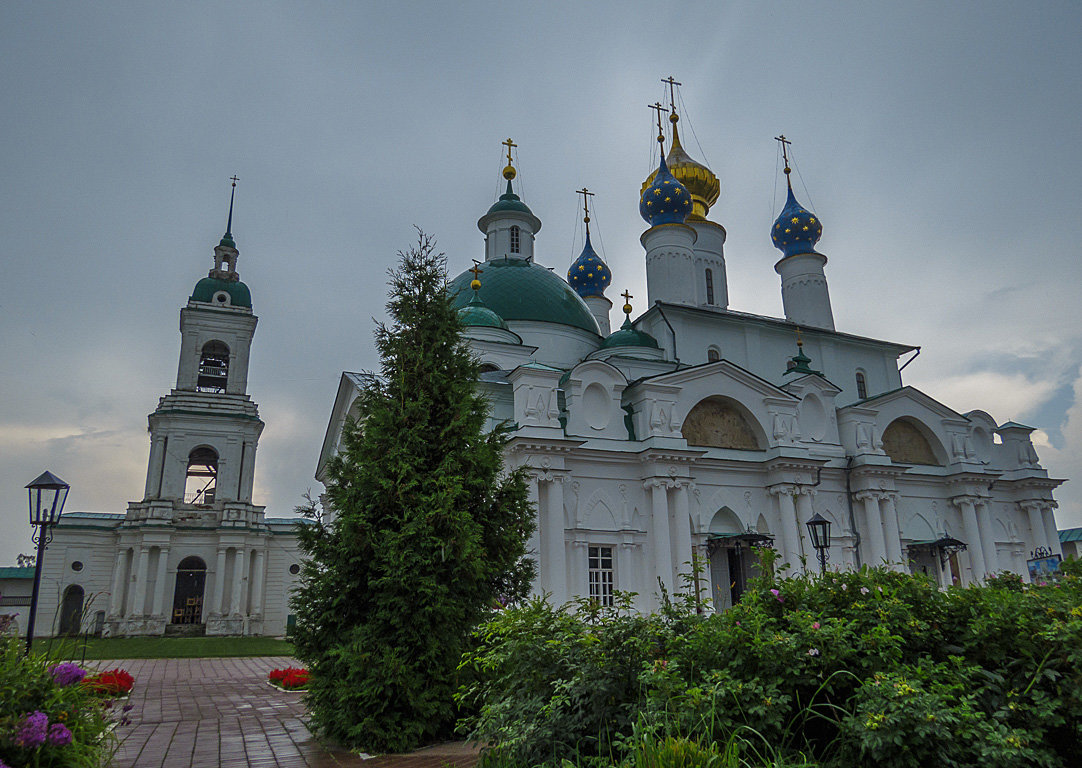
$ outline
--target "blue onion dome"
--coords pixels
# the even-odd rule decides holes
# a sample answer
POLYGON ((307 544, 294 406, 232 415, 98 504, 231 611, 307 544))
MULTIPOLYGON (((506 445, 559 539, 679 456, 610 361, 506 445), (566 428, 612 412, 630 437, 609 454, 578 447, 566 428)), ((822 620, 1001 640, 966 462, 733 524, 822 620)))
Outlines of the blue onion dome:
POLYGON ((584 249, 577 259, 573 262, 568 272, 568 282, 575 291, 582 297, 601 297, 611 282, 611 271, 596 253, 592 247, 589 234, 587 230, 584 249))
POLYGON ((657 174, 651 184, 642 192, 639 209, 643 219, 652 226, 664 224, 683 223, 692 210, 693 204, 689 191, 669 172, 664 155, 662 155, 657 174))
POLYGON ((469 303, 458 309, 458 316, 462 325, 466 327, 492 327, 507 330, 506 323, 498 314, 483 304, 475 288, 473 297, 469 303))
POLYGON ((788 184, 788 196, 785 206, 773 225, 771 236, 774 246, 780 250, 785 257, 806 253, 815 253, 814 247, 822 236, 822 225, 818 218, 798 203, 793 193, 791 184, 788 184))

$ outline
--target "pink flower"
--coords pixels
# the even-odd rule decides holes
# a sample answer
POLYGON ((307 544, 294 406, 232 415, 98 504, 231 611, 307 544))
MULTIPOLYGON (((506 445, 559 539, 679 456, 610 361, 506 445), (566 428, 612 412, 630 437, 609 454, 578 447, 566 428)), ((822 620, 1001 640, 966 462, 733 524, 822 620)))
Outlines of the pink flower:
POLYGON ((843 591, 847 591, 848 587, 849 586, 845 583, 843 583, 841 584, 841 588, 843 591))
POLYGON ((769 591, 774 595, 778 602, 784 602, 784 597, 781 597, 779 589, 773 588, 769 591))
POLYGON ((815 629, 820 629, 821 624, 817 621, 812 623, 812 628, 815 629))
POLYGON ((865 595, 869 593, 869 590, 865 587, 862 586, 860 589, 860 594, 865 595))

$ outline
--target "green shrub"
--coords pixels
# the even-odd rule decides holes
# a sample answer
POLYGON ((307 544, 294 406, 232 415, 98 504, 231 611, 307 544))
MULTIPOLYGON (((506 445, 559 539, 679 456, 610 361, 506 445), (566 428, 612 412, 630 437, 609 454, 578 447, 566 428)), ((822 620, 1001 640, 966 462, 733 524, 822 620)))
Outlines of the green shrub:
POLYGON ((886 765, 1070 766, 1075 763, 1082 736, 1082 580, 1069 569, 1058 584, 1028 585, 1012 575, 996 577, 985 585, 941 591, 926 577, 875 569, 811 577, 757 579, 737 606, 721 614, 699 616, 693 598, 679 594, 655 616, 632 615, 627 597, 621 609, 603 610, 583 602, 557 609, 540 600, 504 613, 477 633, 478 646, 464 661, 477 677, 460 695, 477 713, 460 724, 473 737, 494 744, 494 753, 528 766, 596 756, 610 760, 631 759, 637 727, 653 735, 657 744, 728 744, 734 735, 755 733, 779 760, 802 760, 806 754, 826 765, 886 765))

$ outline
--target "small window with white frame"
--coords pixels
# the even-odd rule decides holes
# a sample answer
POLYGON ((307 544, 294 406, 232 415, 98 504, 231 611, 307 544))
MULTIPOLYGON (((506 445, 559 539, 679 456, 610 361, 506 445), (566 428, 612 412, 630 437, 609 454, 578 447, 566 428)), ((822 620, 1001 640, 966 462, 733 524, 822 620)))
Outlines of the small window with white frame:
POLYGON ((614 571, 613 548, 609 546, 588 546, 589 597, 600 605, 610 607, 614 605, 614 571))
POLYGON ((868 395, 867 388, 866 377, 863 371, 858 370, 855 375, 856 381, 857 397, 861 400, 866 399, 868 395))

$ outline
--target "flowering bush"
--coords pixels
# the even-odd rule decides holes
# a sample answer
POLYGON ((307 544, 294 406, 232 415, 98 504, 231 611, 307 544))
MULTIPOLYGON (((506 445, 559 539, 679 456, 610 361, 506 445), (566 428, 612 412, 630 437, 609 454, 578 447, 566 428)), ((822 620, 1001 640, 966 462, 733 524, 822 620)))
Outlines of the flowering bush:
POLYGON ((92 692, 112 697, 118 697, 127 695, 131 692, 135 679, 126 671, 120 668, 114 670, 101 672, 87 677, 83 680, 83 684, 92 692))
POLYGON ((274 669, 269 674, 269 679, 271 683, 281 688, 288 690, 298 690, 306 688, 309 681, 309 673, 307 669, 301 668, 286 668, 284 669, 274 669))
POLYGON ((1027 586, 1018 579, 999 577, 983 585, 942 591, 927 577, 877 569, 778 580, 767 576, 752 583, 740 602, 725 613, 699 615, 695 598, 679 595, 652 616, 632 614, 628 595, 619 597, 615 608, 600 608, 586 601, 557 608, 540 599, 501 612, 476 631, 476 648, 463 660, 460 702, 468 716, 463 723, 471 738, 497 745, 481 761, 487 765, 558 765, 565 758, 600 766, 613 757, 635 763, 645 744, 691 741, 701 745, 728 744, 737 735, 754 733, 786 760, 810 756, 822 766, 874 765, 880 768, 914 768, 931 765, 1058 768, 1076 764, 1082 729, 1082 567, 1069 564, 1060 583, 1027 586))
POLYGON ((111 756, 116 740, 109 730, 109 713, 89 687, 82 682, 87 679, 85 670, 73 662, 51 663, 44 657, 34 654, 25 657, 23 643, 13 636, 0 637, 0 766, 47 768, 105 766, 111 756))

